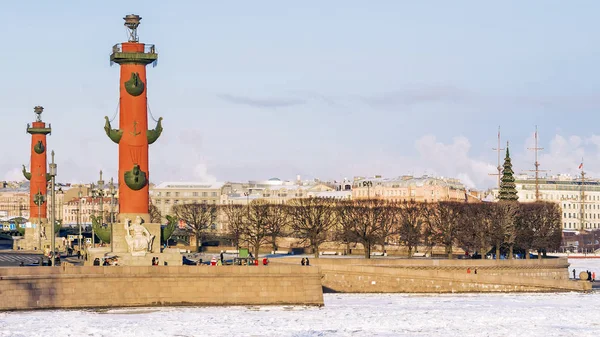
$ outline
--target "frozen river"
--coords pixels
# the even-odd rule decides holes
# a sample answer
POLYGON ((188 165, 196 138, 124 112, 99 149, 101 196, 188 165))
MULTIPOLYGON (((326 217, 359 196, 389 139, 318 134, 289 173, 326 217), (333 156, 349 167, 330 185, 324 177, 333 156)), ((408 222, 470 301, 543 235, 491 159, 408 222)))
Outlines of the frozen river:
MULTIPOLYGON (((0 313, 0 336, 198 336, 432 336, 596 336, 600 335, 600 322, 598 308, 600 301, 600 291, 587 294, 573 293, 527 294, 412 295, 394 294, 326 294, 324 308, 279 306, 267 307, 232 307, 117 309, 101 311, 89 310, 18 312, 0 313)), ((599 260, 572 260, 572 267, 600 271, 599 260)))

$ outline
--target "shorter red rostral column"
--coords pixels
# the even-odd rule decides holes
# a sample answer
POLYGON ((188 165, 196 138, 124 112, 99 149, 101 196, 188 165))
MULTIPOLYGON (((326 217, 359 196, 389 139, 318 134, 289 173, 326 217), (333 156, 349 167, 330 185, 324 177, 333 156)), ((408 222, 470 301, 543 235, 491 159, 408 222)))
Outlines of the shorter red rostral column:
POLYGON ((36 115, 36 121, 27 125, 27 133, 32 135, 30 155, 30 172, 27 172, 24 164, 23 167, 23 173, 26 179, 30 180, 30 214, 29 221, 33 223, 38 223, 46 222, 47 214, 47 183, 50 177, 47 171, 47 150, 46 135, 51 134, 51 127, 41 120, 41 115, 43 111, 43 106, 37 106, 33 108, 36 115))

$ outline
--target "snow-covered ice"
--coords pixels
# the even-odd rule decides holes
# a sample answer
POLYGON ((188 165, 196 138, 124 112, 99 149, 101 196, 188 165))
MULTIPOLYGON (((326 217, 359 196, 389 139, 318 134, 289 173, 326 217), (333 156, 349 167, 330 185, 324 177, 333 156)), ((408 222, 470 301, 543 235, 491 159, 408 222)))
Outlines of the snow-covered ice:
MULTIPOLYGON (((586 293, 503 294, 410 295, 404 294, 325 294, 325 307, 275 306, 148 308, 97 310, 71 310, 12 312, 0 313, 0 336, 162 336, 403 336, 560 336, 596 336, 600 334, 600 321, 598 311, 600 292, 586 293)), ((572 267, 600 271, 600 261, 580 260, 571 260, 572 267)))

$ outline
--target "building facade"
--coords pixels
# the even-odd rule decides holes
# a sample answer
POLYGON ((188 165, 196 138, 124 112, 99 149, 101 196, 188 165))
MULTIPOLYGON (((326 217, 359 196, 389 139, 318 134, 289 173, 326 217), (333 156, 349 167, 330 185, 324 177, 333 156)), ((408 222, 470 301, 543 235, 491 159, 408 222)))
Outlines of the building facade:
MULTIPOLYGON (((538 180, 539 195, 539 201, 546 201, 558 203, 561 207, 563 231, 595 230, 600 229, 600 181, 593 179, 587 179, 583 180, 567 175, 560 175, 552 177, 542 178, 538 180)), ((516 180, 515 182, 519 202, 536 202, 536 184, 534 178, 524 175, 515 176, 516 180)), ((493 189, 492 194, 497 201, 498 189, 493 189)))
POLYGON ((406 175, 392 178, 384 178, 380 176, 376 176, 373 178, 356 177, 352 186, 352 199, 367 199, 372 198, 383 199, 396 202, 403 201, 431 202, 446 201, 474 202, 480 200, 478 195, 470 191, 457 179, 433 177, 428 176, 416 177, 406 175))
MULTIPOLYGON (((91 215, 98 216, 100 215, 100 198, 96 197, 96 198, 86 196, 81 198, 74 198, 67 202, 63 203, 62 210, 63 225, 70 226, 74 226, 78 224, 87 225, 92 225, 91 215)), ((118 199, 114 197, 114 203, 111 210, 111 197, 104 197, 102 208, 104 211, 104 222, 109 224, 111 215, 113 215, 113 221, 116 221, 116 214, 118 214, 118 199)))
POLYGON ((29 193, 28 189, 18 188, 2 188, 0 191, 0 218, 6 220, 16 217, 22 217, 26 219, 29 218, 30 209, 29 208, 29 193))
POLYGON ((172 214, 172 207, 179 204, 194 203, 194 202, 208 204, 219 204, 223 188, 225 184, 220 182, 205 183, 199 182, 164 182, 150 188, 150 197, 152 202, 159 210, 163 218, 167 215, 172 214))

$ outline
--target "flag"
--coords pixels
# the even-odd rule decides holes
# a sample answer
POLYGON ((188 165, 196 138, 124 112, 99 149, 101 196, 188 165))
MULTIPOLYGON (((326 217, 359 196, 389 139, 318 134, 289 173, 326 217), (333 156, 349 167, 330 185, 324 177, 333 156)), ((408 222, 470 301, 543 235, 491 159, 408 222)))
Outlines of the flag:
POLYGON ((583 162, 579 165, 578 169, 582 169, 583 167, 583 162))

